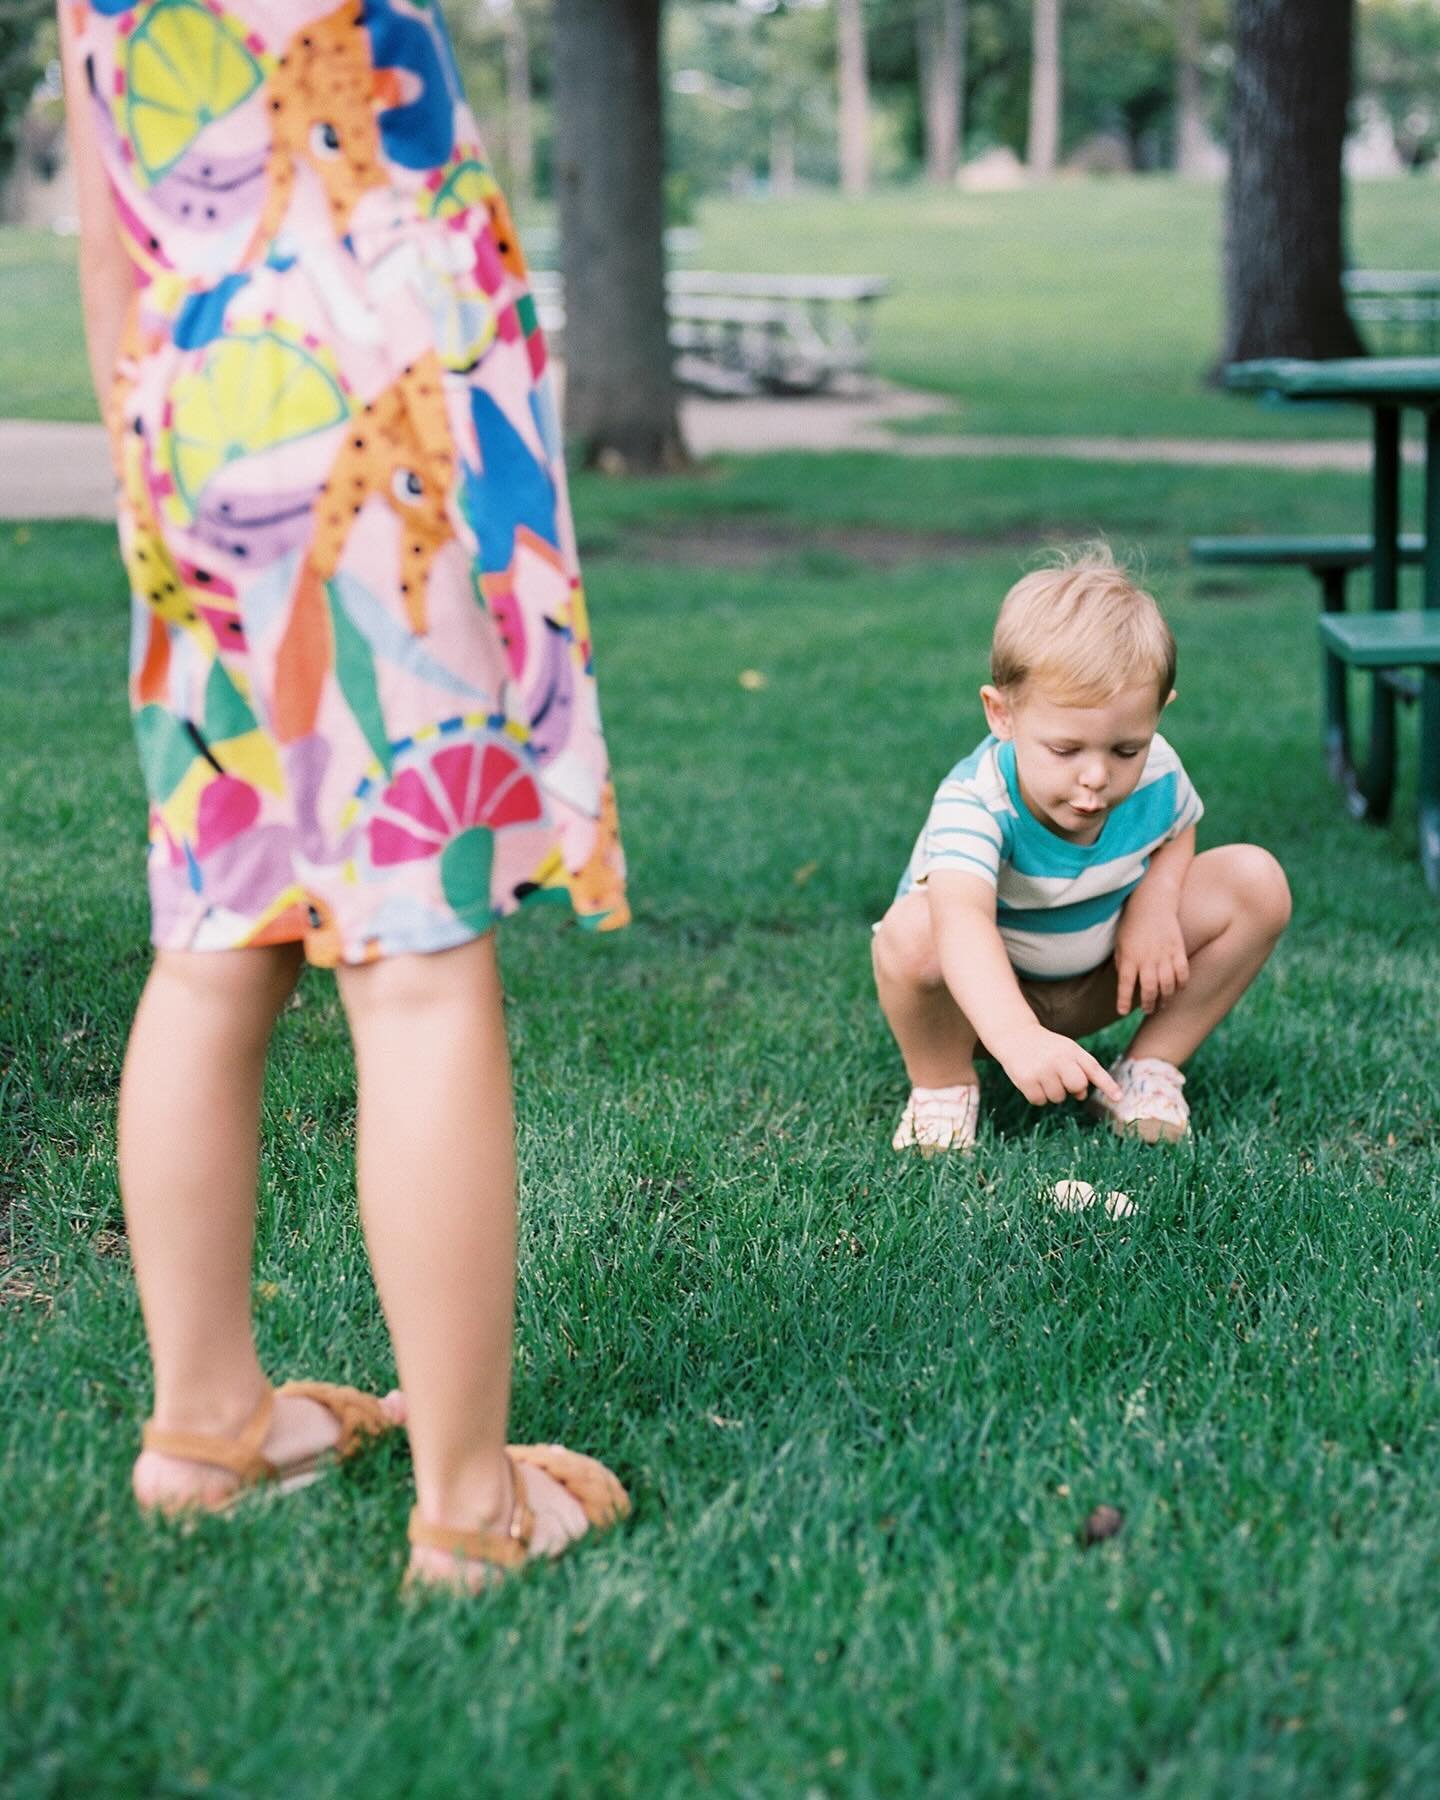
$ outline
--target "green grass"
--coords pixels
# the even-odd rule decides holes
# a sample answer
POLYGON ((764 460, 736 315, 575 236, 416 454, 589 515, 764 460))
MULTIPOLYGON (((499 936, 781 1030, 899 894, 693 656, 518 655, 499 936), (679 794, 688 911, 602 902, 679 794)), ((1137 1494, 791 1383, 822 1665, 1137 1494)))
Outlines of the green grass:
MULTIPOLYGON (((888 273, 897 287, 876 314, 875 366, 894 380, 955 396, 957 412, 938 426, 982 432, 1253 436, 1347 435, 1364 429, 1364 415, 1344 409, 1275 409, 1208 390, 1204 379, 1218 352, 1220 189, 1153 177, 1091 181, 1014 194, 974 195, 897 188, 856 204, 828 194, 769 204, 708 201, 699 212, 703 243, 696 262, 718 269, 888 273)), ((73 246, 34 234, 0 230, 0 414, 81 419, 92 416, 73 286, 73 246)), ((1434 262, 1425 189, 1413 181, 1356 183, 1351 232, 1354 259, 1369 266, 1424 267, 1434 262)))
MULTIPOLYGON (((935 427, 988 433, 1258 436, 1341 435, 1364 428, 1364 416, 1339 409, 1270 408, 1207 388, 1221 340, 1220 190, 1215 186, 1151 177, 1087 181, 996 196, 900 189, 856 203, 829 197, 763 204, 711 201, 702 209, 705 266, 891 274, 897 289, 876 311, 875 365, 894 380, 956 396, 956 414, 935 427)), ((1410 182, 1354 183, 1351 238, 1354 261, 1367 266, 1426 267, 1434 260, 1422 191, 1410 182)))
MULTIPOLYGON (((518 1079, 524 1222, 514 1429, 605 1454, 636 1495, 632 1526, 472 1606, 398 1601, 408 1474, 403 1447, 386 1445, 342 1479, 184 1535, 136 1519, 124 1485, 148 1383, 115 1186, 111 1116, 125 1027, 145 971, 141 799, 122 703, 127 600, 109 532, 98 525, 4 529, 2 870, 9 902, 0 939, 7 1225, 0 1336, 0 1655, 6 1707, 0 1785, 18 1800, 66 1796, 667 1795, 1428 1796, 1440 1783, 1440 1389, 1436 1360, 1436 910, 1419 880, 1408 789, 1388 831, 1350 824, 1320 770, 1312 595, 1300 577, 1195 576, 1178 563, 1182 530, 1359 525, 1365 485, 1348 479, 1093 467, 994 466, 768 459, 661 486, 578 484, 609 729, 634 876, 635 929, 601 941, 529 917, 503 934, 518 1079), (1175 1155, 1119 1144, 990 1086, 982 1151, 972 1165, 902 1163, 885 1148, 904 1084, 867 983, 868 923, 886 903, 935 779, 980 730, 974 694, 995 601, 1056 516, 1144 543, 1181 640, 1181 698, 1167 724, 1207 801, 1206 841, 1256 837, 1282 856, 1297 895, 1294 925, 1258 986, 1192 1065, 1197 1138, 1175 1155), (961 529, 980 539, 966 557, 875 572, 833 545, 744 571, 648 563, 639 537, 659 523, 765 513, 807 524, 961 529), (1068 1173, 1132 1193, 1141 1211, 1124 1224, 1048 1212, 1037 1190, 1068 1173), (1075 1528, 1099 1501, 1127 1512, 1118 1538, 1082 1553, 1075 1528)), ((261 1346, 271 1369, 386 1384, 393 1374, 354 1217, 351 1074, 332 980, 312 975, 280 1028, 270 1085, 257 1268, 261 1346)))

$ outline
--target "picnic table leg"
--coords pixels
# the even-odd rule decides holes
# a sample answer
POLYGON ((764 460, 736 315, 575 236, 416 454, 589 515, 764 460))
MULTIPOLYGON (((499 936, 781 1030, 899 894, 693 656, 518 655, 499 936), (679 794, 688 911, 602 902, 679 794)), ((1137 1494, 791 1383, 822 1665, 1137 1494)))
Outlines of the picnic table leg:
MULTIPOLYGON (((1323 740, 1327 771, 1334 780, 1344 783, 1352 766, 1351 761, 1347 674, 1344 664, 1327 650, 1321 650, 1324 672, 1325 714, 1323 740)), ((1322 608, 1326 613, 1344 612, 1347 607, 1348 571, 1342 567, 1314 570, 1321 584, 1322 608)))
POLYGON ((1425 544, 1423 562, 1423 606, 1428 609, 1440 609, 1440 409, 1431 409, 1425 415, 1426 443, 1426 463, 1424 516, 1425 544))
POLYGON ((1440 671, 1432 667, 1424 670, 1421 697, 1419 808, 1419 845, 1423 875, 1430 890, 1440 897, 1440 671))
MULTIPOLYGON (((1393 406, 1377 406, 1374 414, 1373 545, 1372 609, 1391 612, 1398 606, 1398 546, 1400 515, 1400 408, 1393 406)), ((1388 818, 1394 789, 1396 756, 1396 695, 1378 672, 1372 678, 1369 748, 1364 765, 1358 768, 1347 758, 1344 775, 1348 807, 1354 817, 1381 824, 1388 818)))

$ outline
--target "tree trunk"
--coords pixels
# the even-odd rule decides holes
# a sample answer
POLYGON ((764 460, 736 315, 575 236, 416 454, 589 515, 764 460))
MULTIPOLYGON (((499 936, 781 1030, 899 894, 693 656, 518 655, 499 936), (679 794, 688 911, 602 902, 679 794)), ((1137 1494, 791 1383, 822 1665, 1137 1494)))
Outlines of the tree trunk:
POLYGON ((794 197, 797 187, 795 132, 791 123, 777 120, 771 126, 769 162, 771 194, 778 198, 794 197))
POLYGON ((1061 117, 1060 0, 1033 0, 1032 74, 1031 79, 1027 164, 1032 174, 1043 178, 1053 175, 1058 160, 1061 117))
POLYGON ((504 24, 507 117, 506 124, 509 177, 512 198, 518 200, 531 198, 534 182, 534 148, 531 115, 531 73, 528 30, 520 0, 513 0, 504 24))
POLYGON ((1174 0, 1176 13, 1175 76, 1175 169, 1183 177, 1195 177, 1204 173, 1208 163, 1209 136, 1206 122, 1200 65, 1199 0, 1174 0))
POLYGON ((951 186, 956 176, 963 140, 963 110, 965 67, 966 0, 928 0, 917 16, 925 139, 927 178, 936 185, 951 186))
POLYGON ((869 98, 863 0, 836 0, 839 95, 839 153, 842 189, 846 194, 859 195, 868 191, 870 173, 869 128, 869 98))
POLYGON ((1364 349, 1345 308, 1341 277, 1345 265, 1343 156, 1353 48, 1354 0, 1236 0, 1234 88, 1231 123, 1231 166, 1227 191, 1225 269, 1226 323, 1222 362, 1279 356, 1323 358, 1362 354, 1364 349))
POLYGON ((566 431, 584 465, 641 470, 675 467, 684 461, 668 339, 664 274, 662 174, 663 154, 659 32, 662 0, 554 0, 554 94, 556 125, 556 172, 565 292, 566 431))

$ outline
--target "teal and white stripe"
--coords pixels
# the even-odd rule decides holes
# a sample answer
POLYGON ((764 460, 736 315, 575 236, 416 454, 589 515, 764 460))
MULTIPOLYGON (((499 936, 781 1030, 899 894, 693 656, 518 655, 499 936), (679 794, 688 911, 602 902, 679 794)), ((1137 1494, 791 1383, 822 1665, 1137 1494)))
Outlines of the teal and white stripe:
POLYGON ((1174 749, 1158 734, 1153 740, 1136 790, 1107 815, 1096 842, 1084 846, 1060 837, 1031 814, 1020 795, 1012 745, 990 736, 950 771, 938 788, 896 897, 922 885, 935 869, 952 868, 996 883, 998 924, 1016 972, 1033 979, 1061 979, 1090 971, 1112 954, 1121 906, 1147 869, 1152 852, 1198 821, 1204 809, 1174 749))

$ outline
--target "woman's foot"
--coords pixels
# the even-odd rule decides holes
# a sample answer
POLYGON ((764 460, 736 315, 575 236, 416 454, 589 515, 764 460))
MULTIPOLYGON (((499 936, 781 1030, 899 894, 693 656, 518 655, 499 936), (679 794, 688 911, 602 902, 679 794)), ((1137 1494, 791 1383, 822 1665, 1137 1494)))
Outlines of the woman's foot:
MULTIPOLYGON (((524 1472, 525 1501, 533 1518, 526 1546, 529 1557, 557 1557, 591 1529, 583 1505, 558 1482, 539 1469, 527 1467, 524 1472)), ((480 1560, 472 1560, 446 1550, 412 1545, 407 1570, 407 1581, 410 1585, 449 1587, 464 1593, 477 1593, 503 1579, 502 1568, 480 1560)), ((511 1534, 515 1521, 515 1499, 513 1485, 502 1504, 473 1516, 473 1528, 505 1538, 511 1534)))
POLYGON ((980 1089, 977 1083, 964 1083, 942 1088, 913 1087, 892 1142, 894 1150, 918 1149, 923 1156, 946 1152, 967 1153, 973 1149, 977 1136, 980 1089))
POLYGON ((410 1526, 411 1551, 406 1580, 407 1587, 443 1587, 474 1594, 494 1584, 504 1573, 537 1558, 556 1558, 581 1538, 613 1525, 630 1514, 631 1502, 620 1480, 599 1461, 552 1444, 510 1446, 497 1466, 493 1462, 436 1504, 415 1507, 410 1526))
MULTIPOLYGON (((132 1470, 132 1490, 140 1508, 168 1513, 221 1508, 241 1484, 239 1476, 220 1467, 147 1449, 141 1452, 132 1470)), ((342 1422, 330 1408, 309 1397, 276 1393, 267 1430, 259 1446, 259 1454, 280 1471, 295 1467, 304 1468, 337 1447, 341 1438, 342 1422)), ((241 1432, 256 1408, 248 1402, 238 1419, 185 1422, 183 1428, 227 1438, 241 1432)), ((396 1426, 405 1423, 404 1396, 394 1389, 379 1402, 387 1419, 396 1426)), ((168 1429, 178 1428, 166 1420, 168 1429)))

